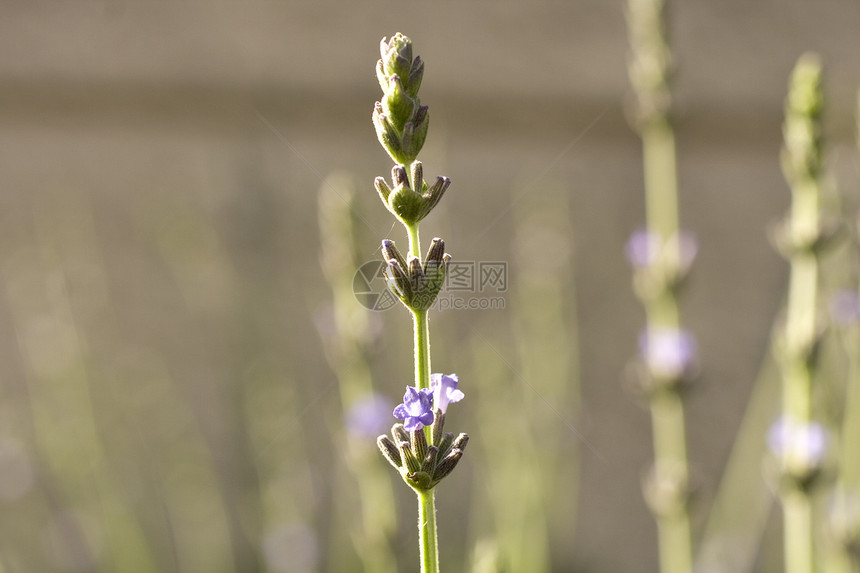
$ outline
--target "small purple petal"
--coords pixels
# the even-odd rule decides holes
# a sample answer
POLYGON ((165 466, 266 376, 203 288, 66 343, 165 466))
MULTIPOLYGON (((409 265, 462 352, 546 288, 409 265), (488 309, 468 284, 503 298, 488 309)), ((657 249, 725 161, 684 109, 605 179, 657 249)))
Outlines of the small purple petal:
POLYGON ((393 412, 393 416, 398 419, 404 420, 409 414, 408 410, 404 404, 400 404, 395 407, 393 412))
POLYGON ((430 385, 433 391, 435 406, 445 414, 448 404, 452 402, 458 402, 464 398, 464 393, 457 389, 458 383, 458 376, 454 374, 445 375, 440 373, 431 374, 431 381, 430 385))
POLYGON ((396 407, 393 413, 396 418, 404 421, 404 428, 408 431, 413 431, 427 425, 431 424, 433 420, 433 394, 432 390, 426 388, 420 390, 412 386, 407 386, 404 396, 404 402, 396 407))

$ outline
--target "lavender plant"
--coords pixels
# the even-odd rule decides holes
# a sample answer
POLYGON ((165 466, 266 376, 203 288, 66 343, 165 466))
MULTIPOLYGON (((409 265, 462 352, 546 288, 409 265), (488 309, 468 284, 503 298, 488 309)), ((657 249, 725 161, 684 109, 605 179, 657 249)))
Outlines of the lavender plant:
POLYGON ((784 557, 786 573, 811 573, 819 569, 815 548, 815 527, 811 491, 820 476, 828 443, 828 435, 822 424, 814 421, 812 396, 814 386, 816 349, 821 331, 817 312, 820 252, 833 232, 822 215, 822 165, 821 115, 823 100, 821 89, 821 64, 814 55, 806 54, 798 62, 793 72, 786 102, 782 159, 783 171, 792 191, 791 211, 778 239, 782 252, 790 261, 791 271, 784 331, 778 348, 783 378, 782 417, 771 429, 768 438, 770 448, 780 459, 780 493, 784 516, 784 557))
POLYGON ((405 259, 392 240, 383 240, 381 249, 385 264, 384 271, 389 288, 412 314, 414 331, 415 384, 406 387, 403 402, 394 409, 393 415, 404 422, 393 425, 391 435, 379 436, 377 443, 384 456, 417 494, 420 559, 422 573, 436 573, 439 569, 434 487, 455 468, 469 439, 467 435, 443 432, 447 406, 464 398, 457 375, 431 374, 428 313, 443 285, 450 257, 441 238, 434 238, 423 261, 420 254, 419 222, 431 212, 450 185, 450 179, 441 176, 431 185, 424 180, 422 163, 416 159, 426 138, 429 121, 428 107, 421 104, 418 95, 424 72, 424 64, 420 57, 413 57, 411 39, 398 33, 389 40, 382 38, 381 57, 376 66, 377 77, 384 96, 374 105, 373 120, 379 141, 396 164, 392 170, 392 186, 381 177, 375 178, 375 186, 384 205, 406 228, 410 249, 405 259))
POLYGON ((683 382, 690 377, 696 354, 696 344, 691 334, 681 329, 677 292, 697 252, 694 236, 679 229, 675 140, 670 118, 672 54, 667 40, 666 6, 664 0, 630 0, 628 10, 631 50, 630 77, 637 97, 636 126, 642 139, 646 198, 647 227, 633 235, 627 245, 627 255, 634 268, 634 287, 646 310, 647 326, 639 341, 642 369, 642 386, 649 399, 652 421, 655 463, 644 485, 646 499, 657 522, 661 569, 665 573, 688 573, 693 565, 688 501, 689 479, 684 411, 681 394, 683 382))

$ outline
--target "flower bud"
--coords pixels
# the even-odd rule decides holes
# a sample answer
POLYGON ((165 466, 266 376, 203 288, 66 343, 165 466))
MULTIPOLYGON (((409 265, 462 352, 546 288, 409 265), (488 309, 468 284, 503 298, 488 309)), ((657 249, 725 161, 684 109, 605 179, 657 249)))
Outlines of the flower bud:
POLYGON ((444 241, 440 238, 437 237, 432 239, 430 247, 426 256, 424 270, 425 274, 429 274, 428 270, 434 267, 437 268, 443 263, 443 259, 445 252, 445 246, 444 241))
POLYGON ((429 446, 428 448, 422 464, 422 471, 430 474, 435 468, 437 464, 437 459, 439 452, 438 447, 434 446, 429 446))
POLYGON ((413 293, 410 279, 396 259, 387 261, 387 265, 383 270, 388 287, 403 301, 410 301, 413 297, 413 293))
POLYGON ((460 433, 454 441, 452 445, 452 449, 464 450, 469 440, 469 436, 464 433, 460 433))
POLYGON ((464 451, 454 448, 437 464, 433 477, 434 480, 439 481, 451 473, 462 457, 464 451))
POLYGON ((420 463, 411 449, 409 442, 405 441, 397 442, 397 446, 400 452, 402 458, 405 462, 405 467, 411 474, 420 471, 421 464, 420 463))
POLYGON ((374 180, 374 185, 378 192, 383 203, 387 205, 391 190, 385 181, 383 177, 376 177, 374 180))
POLYGON ((419 161, 414 161, 411 166, 412 183, 414 188, 417 192, 422 193, 425 191, 426 184, 423 178, 423 164, 419 161))
POLYGON ((402 256, 393 241, 386 239, 382 241, 381 251, 386 261, 395 260, 401 268, 406 269, 407 267, 405 259, 402 256))
POLYGON ((380 450, 393 467, 399 469, 402 464, 402 459, 399 450, 392 440, 386 435, 382 435, 377 438, 377 443, 380 450))
POLYGON ((423 428, 419 428, 411 433, 411 447, 413 452, 417 458, 423 460, 427 454, 428 446, 423 428))
POLYGON ((440 451, 443 455, 448 453, 455 437, 453 433, 448 432, 443 435, 442 439, 439 444, 440 451))
POLYGON ((403 424, 398 423, 393 425, 391 433, 397 442, 410 442, 410 436, 408 432, 405 428, 403 424))

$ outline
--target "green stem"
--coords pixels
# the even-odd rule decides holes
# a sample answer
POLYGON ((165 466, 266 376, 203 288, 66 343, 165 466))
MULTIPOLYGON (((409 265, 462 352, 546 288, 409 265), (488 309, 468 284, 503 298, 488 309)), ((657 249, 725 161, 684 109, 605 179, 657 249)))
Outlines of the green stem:
POLYGON ((646 193, 646 210, 649 230, 658 234, 664 243, 670 239, 678 232, 678 201, 676 155, 674 133, 667 119, 651 121, 640 130, 643 143, 643 164, 646 193))
MULTIPOLYGON (((790 355, 785 366, 783 396, 783 412, 787 419, 793 424, 808 425, 812 417, 812 373, 807 357, 808 349, 816 334, 815 315, 817 292, 818 262, 814 254, 802 253, 792 259, 786 326, 786 340, 790 355)), ((811 500, 806 492, 795 488, 788 488, 782 495, 784 514, 784 553, 786 573, 811 573, 815 570, 814 535, 811 500)))
MULTIPOLYGON (((428 310, 412 310, 414 330, 415 381, 415 386, 419 389, 430 388, 430 358, 429 327, 428 310)), ((432 428, 425 425, 424 430, 428 443, 432 445, 432 428)))
POLYGON ((418 497, 419 511, 418 524, 419 534, 421 569, 421 573, 438 573, 439 569, 438 559, 437 532, 435 518, 435 490, 426 490, 416 491, 418 497))
MULTIPOLYGON (((428 310, 411 310, 413 316, 414 336, 415 380, 415 386, 419 389, 430 388, 430 351, 428 310)), ((406 226, 409 234, 410 255, 420 258, 420 245, 418 224, 406 226)), ((425 427, 428 443, 432 443, 432 432, 429 427, 425 427)))
MULTIPOLYGON (((435 501, 434 490, 417 490, 419 513, 418 519, 421 573, 439 573, 438 559, 437 532, 435 517, 435 501)), ((430 351, 428 310, 412 310, 414 330, 415 384, 418 389, 430 388, 430 351)), ((407 225, 409 237, 410 255, 420 258, 420 243, 418 225, 407 225)), ((424 430, 428 443, 432 444, 432 430, 431 426, 425 426, 424 430)))
POLYGON ((411 256, 418 257, 420 260, 420 247, 419 228, 417 223, 413 225, 406 225, 408 233, 409 239, 409 252, 411 256))
POLYGON ((429 341, 429 323, 427 310, 413 310, 414 338, 415 370, 415 384, 418 389, 430 388, 430 364, 429 341))
MULTIPOLYGON (((421 568, 421 573, 437 573, 439 569, 438 564, 437 532, 435 518, 435 506, 434 489, 429 491, 417 490, 419 510, 419 516, 418 520, 421 568)), ((426 310, 413 310, 415 345, 415 366, 416 386, 420 389, 430 387, 429 325, 426 310)), ((423 429, 428 442, 432 444, 432 429, 429 425, 423 429)))
POLYGON ((807 494, 797 488, 783 494, 785 559, 785 573, 810 573, 815 571, 813 540, 813 520, 811 500, 807 494))
MULTIPOLYGON (((683 405, 680 395, 674 390, 654 397, 651 401, 651 408, 655 461, 657 471, 669 471, 673 473, 671 477, 686 484, 689 478, 685 429, 685 419, 683 405)), ((692 555, 690 521, 686 501, 681 501, 676 510, 656 515, 658 531, 659 554, 662 572, 667 573, 689 573, 692 569, 692 555)), ((687 495, 684 490, 680 495, 687 495)))

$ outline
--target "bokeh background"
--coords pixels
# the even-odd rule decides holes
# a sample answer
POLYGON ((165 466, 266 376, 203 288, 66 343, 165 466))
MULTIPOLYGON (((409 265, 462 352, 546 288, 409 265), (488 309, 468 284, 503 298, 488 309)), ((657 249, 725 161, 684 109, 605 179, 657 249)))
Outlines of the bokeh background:
MULTIPOLYGON (((380 37, 407 33, 426 64, 421 100, 430 106, 431 128, 422 158, 428 175, 445 174, 454 182, 439 208, 422 225, 423 237, 443 236, 455 260, 506 262, 508 281, 503 308, 436 312, 431 319, 434 371, 458 372, 467 399, 449 410, 449 427, 473 436, 463 463, 438 489, 442 566, 448 571, 489 570, 511 534, 536 532, 554 571, 656 571, 656 532, 639 487, 651 458, 649 418, 627 375, 644 315, 632 293, 623 243, 644 220, 639 142, 625 120, 630 96, 622 1, 411 2, 179 2, 5 2, 0 9, 0 561, 7 572, 298 572, 362 570, 355 540, 376 526, 363 522, 355 458, 375 466, 392 498, 396 525, 386 543, 400 572, 417 569, 414 500, 374 451, 373 437, 357 440, 343 420, 362 393, 345 391, 350 372, 366 371, 377 393, 394 405, 411 377, 411 324, 402 308, 373 312, 344 296, 360 263, 375 260, 381 237, 406 242, 370 184, 392 166, 376 140, 369 116, 379 90, 374 71, 380 37), (335 193, 327 208, 351 213, 353 225, 318 225, 320 199, 335 193), (352 352, 339 347, 351 335, 352 352)), ((853 217, 858 188, 854 111, 860 76, 860 6, 846 0, 758 2, 678 2, 670 14, 675 53, 682 225, 698 233, 701 252, 683 303, 683 320, 699 339, 701 372, 688 396, 690 458, 696 471, 695 530, 702 553, 738 557, 754 571, 779 571, 779 520, 760 468, 765 427, 775 415, 776 387, 768 365, 771 329, 782 303, 788 267, 768 243, 767 228, 784 215, 790 196, 779 169, 782 105, 790 70, 802 52, 815 49, 826 64, 828 165, 847 215, 853 217), (725 474, 735 444, 744 444, 746 457, 725 474), (732 504, 719 495, 728 475, 734 476, 732 504)), ((846 247, 835 255, 825 292, 853 284, 855 265, 846 247)))

